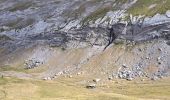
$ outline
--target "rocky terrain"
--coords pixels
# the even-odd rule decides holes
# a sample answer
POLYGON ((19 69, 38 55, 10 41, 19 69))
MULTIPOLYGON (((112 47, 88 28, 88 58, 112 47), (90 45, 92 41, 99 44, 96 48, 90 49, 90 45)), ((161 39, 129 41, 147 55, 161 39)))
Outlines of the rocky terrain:
MULTIPOLYGON (((153 80, 157 86, 163 84, 162 87, 170 86, 168 83, 170 72, 170 8, 168 0, 0 0, 0 73, 2 82, 6 82, 7 79, 12 84, 14 83, 7 78, 15 77, 17 82, 21 79, 26 81, 33 86, 37 84, 31 82, 34 80, 40 84, 48 84, 43 82, 50 81, 54 84, 58 84, 64 87, 63 84, 69 84, 66 88, 78 88, 74 85, 80 86, 85 93, 89 93, 83 88, 94 89, 97 87, 100 90, 94 90, 103 93, 102 91, 109 92, 105 87, 112 87, 111 90, 116 88, 109 82, 115 82, 115 86, 121 88, 119 81, 123 82, 121 85, 125 86, 125 84, 132 81, 132 88, 134 84, 146 82, 149 85, 153 80), (164 80, 159 83, 155 82, 155 81, 164 80), (62 83, 56 83, 56 81, 60 82, 62 83), (101 89, 102 87, 106 90, 101 89)), ((168 92, 170 87, 167 87, 167 91, 162 91, 163 95, 157 96, 147 96, 148 99, 161 99, 166 100, 170 99, 168 92)), ((129 97, 125 97, 121 98, 116 94, 111 94, 122 100, 133 99, 129 97)), ((4 83, 0 84, 0 95, 3 91, 4 83)), ((146 97, 134 96, 133 100, 138 100, 146 97)), ((5 100, 12 99, 12 97, 2 96, 2 98, 7 97, 5 100)), ((124 93, 122 89, 119 90, 115 89, 122 92, 117 94, 126 93, 124 93)), ((110 97, 108 93, 103 95, 110 97)), ((133 92, 126 88, 126 89, 131 93, 133 92)), ((18 99, 25 100, 23 97, 18 99)), ((103 98, 97 98, 97 100, 102 99, 103 98)), ((40 98, 35 97, 35 100, 40 98)), ((67 99, 69 97, 61 99, 67 99)))

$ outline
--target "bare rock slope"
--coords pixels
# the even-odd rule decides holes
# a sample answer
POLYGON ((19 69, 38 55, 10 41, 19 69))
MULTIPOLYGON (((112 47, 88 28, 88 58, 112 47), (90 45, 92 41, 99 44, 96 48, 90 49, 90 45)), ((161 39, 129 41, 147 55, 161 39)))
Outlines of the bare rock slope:
POLYGON ((161 78, 170 74, 170 66, 169 62, 170 58, 170 15, 169 6, 170 2, 166 0, 156 0, 155 2, 151 0, 18 0, 20 1, 12 0, 2 0, 0 3, 0 58, 0 67, 13 67, 17 71, 29 70, 31 74, 35 75, 38 78, 52 79, 62 75, 67 75, 84 74, 87 76, 100 76, 107 79, 120 78, 130 80, 140 77, 145 77, 153 79, 157 78, 161 78), (141 4, 147 6, 137 6, 141 4), (145 11, 141 11, 139 8, 143 9, 145 11), (154 9, 157 9, 155 13, 154 9))

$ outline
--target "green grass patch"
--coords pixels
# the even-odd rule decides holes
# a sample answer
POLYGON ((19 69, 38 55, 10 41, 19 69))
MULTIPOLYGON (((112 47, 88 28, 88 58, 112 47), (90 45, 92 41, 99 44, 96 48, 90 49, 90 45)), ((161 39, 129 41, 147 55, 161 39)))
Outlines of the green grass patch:
POLYGON ((94 12, 89 15, 90 16, 85 17, 83 21, 82 20, 83 25, 87 25, 90 21, 94 22, 95 21, 99 18, 101 18, 105 16, 108 11, 112 10, 112 7, 110 6, 106 7, 105 7, 98 9, 94 12))
POLYGON ((18 64, 20 65, 12 66, 8 65, 2 66, 0 66, 0 71, 10 71, 21 72, 29 74, 34 73, 41 73, 47 70, 47 67, 46 66, 42 66, 36 67, 32 69, 27 69, 23 67, 25 65, 23 64, 18 64))
POLYGON ((137 3, 135 3, 130 9, 129 8, 127 12, 130 14, 135 15, 141 15, 152 16, 158 13, 164 14, 167 10, 170 10, 170 1, 168 0, 138 0, 137 3), (156 6, 150 9, 149 6, 154 4, 155 4, 156 4, 156 6))
POLYGON ((0 71, 12 71, 21 72, 25 72, 27 71, 23 68, 19 67, 13 67, 6 65, 7 66, 2 66, 0 67, 0 71))
POLYGON ((81 85, 76 82, 83 80, 80 78, 60 78, 54 81, 50 81, 32 80, 26 80, 7 77, 9 78, 4 77, 6 78, 0 78, 0 95, 3 95, 4 91, 7 95, 6 96, 3 100, 29 100, 31 97, 31 100, 60 100, 64 99, 75 100, 139 100, 139 99, 143 100, 152 99, 156 99, 169 100, 170 98, 170 90, 169 79, 164 79, 156 81, 145 81, 141 82, 137 81, 132 81, 118 80, 117 79, 118 83, 111 82, 106 86, 99 86, 98 85, 96 89, 86 89, 84 85, 81 85))

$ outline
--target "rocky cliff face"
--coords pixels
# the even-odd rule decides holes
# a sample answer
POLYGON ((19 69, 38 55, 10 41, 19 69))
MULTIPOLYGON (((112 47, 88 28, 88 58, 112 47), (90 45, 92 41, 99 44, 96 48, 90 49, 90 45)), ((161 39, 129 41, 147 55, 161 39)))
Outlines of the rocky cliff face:
MULTIPOLYGON (((73 1, 67 0, 40 0, 42 1, 36 0, 29 0, 15 1, 8 0, 0 2, 1 6, 0 13, 1 14, 0 19, 0 34, 6 36, 15 40, 25 41, 31 38, 43 39, 51 39, 51 45, 57 41, 56 46, 63 44, 63 41, 67 43, 70 39, 67 40, 66 38, 70 38, 80 40, 82 37, 81 41, 89 36, 94 35, 89 38, 90 44, 95 44, 91 43, 99 39, 95 37, 102 37, 103 43, 99 43, 99 45, 103 44, 107 44, 105 40, 109 39, 111 29, 111 25, 115 34, 126 34, 126 38, 137 41, 141 39, 142 40, 149 38, 156 37, 152 35, 159 35, 152 31, 159 30, 158 34, 168 30, 168 23, 170 20, 170 15, 168 10, 164 16, 164 14, 160 15, 158 14, 152 17, 144 17, 146 14, 141 12, 140 16, 133 17, 130 13, 134 13, 132 9, 135 9, 137 4, 141 3, 141 0, 99 0, 101 1, 95 0, 84 0, 80 1, 74 0, 73 1), (148 32, 153 34, 149 37, 143 38, 143 35, 149 35, 148 32), (61 39, 54 38, 53 40, 51 36, 57 37, 61 39), (123 23, 120 25, 115 25, 118 23, 123 23), (50 34, 48 38, 47 34, 50 34)), ((157 8, 159 2, 150 2, 152 1, 144 2, 142 3, 148 6, 147 10, 152 10, 152 8, 157 8)), ((165 1, 164 3, 170 3, 165 1)))
MULTIPOLYGON (((18 0, 20 1, 12 0, 1 0, 0 3, 0 49, 1 56, 0 63, 9 63, 12 61, 8 59, 23 50, 23 52, 38 45, 47 46, 52 49, 56 47, 62 48, 63 51, 72 49, 91 48, 85 52, 91 52, 90 56, 84 56, 78 60, 79 62, 67 64, 72 67, 69 69, 75 69, 80 66, 85 66, 88 65, 88 61, 96 55, 96 52, 102 55, 103 51, 109 49, 117 44, 125 44, 127 48, 134 47, 131 52, 129 56, 138 59, 135 61, 125 60, 129 58, 122 53, 122 57, 117 54, 112 54, 113 58, 115 56, 114 60, 117 59, 113 65, 119 68, 125 63, 132 68, 130 70, 126 70, 118 71, 117 76, 123 78, 127 77, 122 75, 129 75, 133 74, 131 78, 140 73, 144 75, 149 66, 159 67, 161 65, 160 70, 156 70, 151 74, 153 75, 158 72, 161 72, 161 75, 167 75, 169 68, 169 57, 170 23, 170 13, 168 4, 170 4, 170 2, 166 0, 161 1, 161 0, 154 1, 148 0, 18 0), (138 45, 145 45, 140 48, 139 49, 138 45), (145 6, 137 6, 139 5, 147 5, 145 6), (154 9, 158 9, 155 13, 154 9), (139 52, 143 52, 140 55, 139 52)), ((39 58, 43 58, 38 52, 33 53, 25 58, 25 54, 23 53, 24 58, 27 67, 32 68, 43 65, 44 60, 39 62, 39 58), (39 54, 35 57, 31 57, 35 54, 39 54), (38 60, 34 59, 38 57, 38 60)), ((48 50, 44 53, 45 59, 52 60, 51 56, 45 56, 48 55, 55 55, 55 53, 48 50)), ((52 71, 52 73, 47 75, 53 75, 59 70, 53 70, 53 67, 47 71, 47 73, 52 71)), ((104 59, 102 62, 107 62, 109 63, 108 59, 104 59)), ((36 49, 40 52, 45 52, 41 49, 36 49)), ((60 61, 61 66, 65 67, 60 61)), ((79 68, 84 71, 83 67, 79 68)), ((65 55, 65 58, 70 57, 65 55)), ((111 63, 112 61, 109 59, 111 63)))

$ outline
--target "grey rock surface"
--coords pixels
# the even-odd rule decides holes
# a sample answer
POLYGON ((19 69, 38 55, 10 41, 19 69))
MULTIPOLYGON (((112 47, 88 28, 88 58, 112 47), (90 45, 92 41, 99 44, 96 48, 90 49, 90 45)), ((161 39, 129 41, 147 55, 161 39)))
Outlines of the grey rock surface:
MULTIPOLYGON (((115 77, 118 77, 122 79, 132 80, 136 77, 141 77, 146 76, 150 77, 155 76, 159 78, 163 77, 167 75, 170 68, 169 66, 170 56, 170 13, 169 9, 165 14, 157 14, 152 17, 136 16, 131 15, 126 12, 128 8, 132 7, 138 0, 128 0, 122 4, 117 0, 2 0, 0 3, 0 48, 5 49, 1 56, 7 56, 14 53, 18 50, 22 50, 28 49, 32 47, 36 47, 37 45, 48 46, 48 48, 57 47, 62 48, 62 50, 82 48, 89 47, 95 48, 96 46, 100 48, 100 50, 92 50, 93 52, 88 51, 89 55, 82 60, 76 65, 72 66, 72 68, 56 70, 51 71, 46 80, 52 80, 51 76, 57 77, 63 74, 70 74, 70 72, 79 68, 84 64, 88 62, 89 58, 95 55, 94 51, 97 52, 102 52, 101 48, 105 47, 103 51, 110 47, 111 44, 126 44, 127 47, 133 48, 132 51, 135 58, 133 62, 125 62, 124 60, 129 58, 125 56, 118 59, 114 64, 119 67, 123 65, 124 68, 118 71, 115 77), (145 70, 152 64, 159 68, 155 71, 148 74, 145 70), (137 46, 141 44, 146 46, 138 48, 134 46, 137 46), (128 15, 129 19, 125 20, 128 15)), ((52 52, 44 47, 31 52, 33 52, 31 56, 27 57, 25 64, 26 64, 26 68, 32 68, 40 66, 48 61, 51 56, 52 56, 53 52, 52 52)), ((148 8, 152 9, 155 5, 153 5, 148 8)), ((0 62, 5 60, 1 59, 0 58, 0 62)), ((113 77, 109 77, 110 81, 113 77)))

